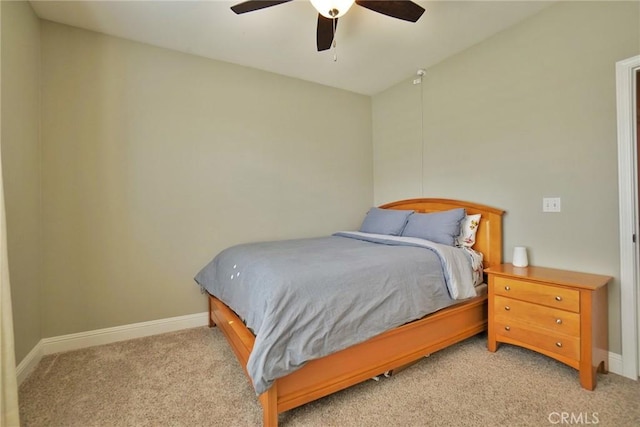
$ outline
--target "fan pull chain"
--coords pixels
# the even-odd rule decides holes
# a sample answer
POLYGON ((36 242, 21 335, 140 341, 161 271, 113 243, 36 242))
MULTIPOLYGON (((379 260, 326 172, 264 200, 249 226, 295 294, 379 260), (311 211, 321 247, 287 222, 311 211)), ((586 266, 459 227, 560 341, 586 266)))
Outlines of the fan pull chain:
POLYGON ((337 62, 337 52, 335 35, 336 33, 336 21, 335 16, 332 20, 333 22, 333 26, 332 43, 334 52, 333 61, 336 62, 337 62))

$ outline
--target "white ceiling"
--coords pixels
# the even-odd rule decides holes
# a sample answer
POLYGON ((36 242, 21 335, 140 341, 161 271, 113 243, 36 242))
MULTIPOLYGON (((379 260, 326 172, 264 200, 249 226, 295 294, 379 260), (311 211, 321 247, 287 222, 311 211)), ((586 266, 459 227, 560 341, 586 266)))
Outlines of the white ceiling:
POLYGON ((538 12, 552 3, 548 1, 415 1, 427 10, 417 23, 411 23, 385 16, 355 5, 339 21, 336 37, 337 47, 337 62, 333 61, 334 51, 317 52, 315 42, 317 13, 308 0, 299 0, 240 15, 234 14, 229 7, 241 1, 216 0, 202 1, 30 1, 40 18, 136 41, 255 68, 368 95, 372 95, 416 74, 418 68, 427 68, 538 12))

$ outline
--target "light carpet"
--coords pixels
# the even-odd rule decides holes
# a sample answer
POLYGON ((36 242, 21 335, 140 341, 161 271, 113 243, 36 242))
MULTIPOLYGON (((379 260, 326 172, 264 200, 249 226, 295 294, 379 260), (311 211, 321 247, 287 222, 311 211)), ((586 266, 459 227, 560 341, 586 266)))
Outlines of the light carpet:
MULTIPOLYGON (((376 381, 372 380, 279 415, 281 427, 308 426, 538 426, 593 424, 613 427, 640 426, 640 383, 614 374, 599 374, 597 389, 592 392, 580 388, 577 371, 542 355, 504 343, 496 353, 486 351, 486 335, 482 334, 436 353, 394 376, 376 381)), ((261 408, 240 366, 219 330, 203 327, 47 356, 19 388, 22 426, 257 426, 261 424, 261 408)))

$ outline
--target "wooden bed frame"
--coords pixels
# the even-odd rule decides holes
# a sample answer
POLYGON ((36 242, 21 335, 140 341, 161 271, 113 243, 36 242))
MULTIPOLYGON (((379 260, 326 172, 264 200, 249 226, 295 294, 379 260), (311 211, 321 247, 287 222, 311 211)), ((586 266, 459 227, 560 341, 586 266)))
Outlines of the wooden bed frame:
MULTIPOLYGON (((383 333, 366 341, 335 353, 309 362, 297 371, 276 380, 270 389, 258 397, 263 408, 263 426, 268 427, 278 426, 278 414, 320 398, 389 371, 400 368, 425 356, 484 331, 487 327, 487 296, 484 294, 436 312, 421 319, 383 333)), ((428 199, 422 198, 399 201, 379 206, 388 209, 402 209, 425 213, 464 207, 468 214, 482 214, 474 248, 484 254, 484 268, 502 263, 502 210, 474 203, 444 199, 428 199)), ((209 327, 219 326, 237 357, 246 374, 246 366, 254 341, 254 336, 232 310, 213 296, 209 295, 209 327)))

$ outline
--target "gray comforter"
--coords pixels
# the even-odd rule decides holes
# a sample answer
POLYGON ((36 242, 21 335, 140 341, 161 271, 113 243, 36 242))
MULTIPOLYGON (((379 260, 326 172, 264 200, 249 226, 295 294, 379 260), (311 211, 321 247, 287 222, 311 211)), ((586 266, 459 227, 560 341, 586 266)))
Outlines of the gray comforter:
POLYGON ((325 237, 238 245, 224 250, 196 275, 195 280, 204 289, 234 310, 255 335, 255 344, 246 367, 258 395, 265 392, 274 380, 294 371, 308 361, 327 355, 368 339, 383 332, 455 303, 455 298, 475 296, 469 258, 464 251, 418 239, 406 239, 360 233, 339 233, 325 237), (452 299, 451 288, 456 293, 452 299))

